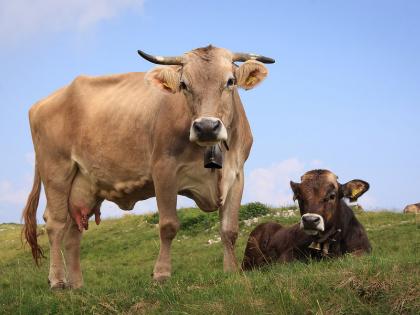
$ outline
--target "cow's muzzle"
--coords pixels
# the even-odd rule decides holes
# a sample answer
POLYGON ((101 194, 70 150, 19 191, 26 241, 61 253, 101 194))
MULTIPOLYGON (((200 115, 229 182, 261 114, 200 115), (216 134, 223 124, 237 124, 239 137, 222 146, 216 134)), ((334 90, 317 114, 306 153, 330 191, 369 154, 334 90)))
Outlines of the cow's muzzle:
POLYGON ((226 128, 221 120, 217 118, 211 117, 202 117, 193 121, 190 130, 190 136, 189 138, 191 142, 195 142, 202 146, 209 146, 214 145, 222 141, 227 141, 227 132, 226 128))
POLYGON ((316 214, 312 213, 305 213, 301 218, 300 228, 304 230, 304 232, 310 235, 317 235, 321 232, 323 232, 325 228, 324 221, 321 215, 316 214))

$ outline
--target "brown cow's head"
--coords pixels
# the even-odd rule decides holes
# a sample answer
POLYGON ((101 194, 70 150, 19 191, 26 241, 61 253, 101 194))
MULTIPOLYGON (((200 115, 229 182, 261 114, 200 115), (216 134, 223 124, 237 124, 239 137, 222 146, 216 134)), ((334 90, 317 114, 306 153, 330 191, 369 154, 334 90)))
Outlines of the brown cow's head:
POLYGON ((191 115, 190 141, 203 146, 213 145, 228 139, 228 131, 234 115, 233 101, 236 87, 251 89, 267 77, 268 70, 262 63, 273 63, 274 59, 252 54, 233 53, 225 49, 209 46, 193 50, 179 57, 168 57, 152 56, 138 51, 143 58, 154 63, 166 65, 153 68, 146 75, 146 80, 154 86, 167 93, 184 93, 191 115), (245 62, 239 66, 233 62, 245 62))
POLYGON ((313 170, 304 174, 301 178, 301 183, 289 182, 294 193, 294 200, 298 200, 300 211, 302 216, 300 226, 308 234, 313 235, 317 235, 330 228, 340 204, 342 198, 348 198, 352 201, 355 201, 369 189, 369 184, 361 180, 354 180, 342 185, 337 181, 338 177, 328 170, 313 170))

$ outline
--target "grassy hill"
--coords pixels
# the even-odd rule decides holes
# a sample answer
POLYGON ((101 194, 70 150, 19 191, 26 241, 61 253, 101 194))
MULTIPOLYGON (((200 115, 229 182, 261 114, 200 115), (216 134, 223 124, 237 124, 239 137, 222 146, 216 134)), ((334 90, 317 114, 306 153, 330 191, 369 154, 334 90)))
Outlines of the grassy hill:
MULTIPOLYGON (((23 250, 20 241, 20 225, 0 224, 0 314, 7 314, 347 314, 420 314, 420 238, 415 216, 386 212, 365 212, 357 215, 368 231, 373 248, 372 255, 359 258, 349 256, 336 260, 271 266, 261 271, 233 274, 225 274, 222 270, 222 247, 218 239, 217 214, 207 214, 195 209, 184 209, 179 211, 182 227, 173 244, 173 277, 163 285, 155 284, 151 279, 151 274, 158 251, 158 230, 155 225, 157 215, 141 216, 129 215, 122 218, 105 220, 98 226, 91 225, 82 242, 82 265, 84 273, 85 288, 73 291, 51 292, 47 284, 48 262, 44 261, 41 268, 35 268, 29 250, 23 250)), ((271 209, 267 212, 265 208, 252 206, 241 208, 241 232, 238 239, 237 256, 241 261, 249 232, 258 224, 254 220, 242 221, 265 213, 257 222, 272 220, 286 224, 291 224, 299 221, 298 215, 284 216, 285 209, 271 209)), ((40 235, 40 242, 47 249, 47 235, 40 235)))

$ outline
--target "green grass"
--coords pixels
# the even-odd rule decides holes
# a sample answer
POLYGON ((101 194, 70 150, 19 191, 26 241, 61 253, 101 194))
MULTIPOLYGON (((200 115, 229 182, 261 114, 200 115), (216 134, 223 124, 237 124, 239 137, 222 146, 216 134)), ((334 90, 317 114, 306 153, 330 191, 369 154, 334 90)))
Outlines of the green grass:
MULTIPOLYGON (((35 267, 28 249, 22 250, 19 225, 0 225, 0 313, 5 314, 271 314, 418 314, 420 310, 420 238, 414 215, 406 215, 388 212, 368 212, 357 215, 367 229, 373 248, 371 255, 358 258, 347 256, 340 259, 317 262, 274 265, 259 271, 233 274, 222 273, 222 248, 220 243, 208 245, 208 239, 216 240, 218 236, 217 214, 204 214, 196 209, 184 209, 179 212, 183 226, 173 243, 173 277, 163 285, 155 284, 151 279, 151 274, 158 251, 158 230, 155 225, 156 216, 126 216, 120 219, 105 220, 97 227, 93 224, 85 234, 82 244, 82 263, 85 285, 81 290, 54 292, 50 291, 47 284, 48 264, 46 260, 39 269, 35 267)), ((237 257, 241 260, 249 232, 255 227, 242 224, 237 246, 237 257)), ((269 209, 269 214, 261 218, 259 222, 273 220, 286 224, 298 222, 299 216, 287 218, 273 215, 282 209, 269 209)), ((40 236, 40 243, 47 249, 47 238, 45 234, 40 236)))

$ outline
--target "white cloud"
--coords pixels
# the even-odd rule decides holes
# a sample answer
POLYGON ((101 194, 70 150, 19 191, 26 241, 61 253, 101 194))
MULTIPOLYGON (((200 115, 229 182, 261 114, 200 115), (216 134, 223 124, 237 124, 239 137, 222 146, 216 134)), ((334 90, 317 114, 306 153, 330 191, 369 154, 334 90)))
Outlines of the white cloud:
MULTIPOLYGON (((245 184, 244 201, 258 201, 276 206, 290 204, 292 203, 292 194, 289 183, 291 179, 297 181, 304 172, 305 164, 294 157, 283 161, 281 161, 266 168, 258 168, 252 171, 246 178, 245 184)), ((317 164, 321 164, 319 160, 317 164)))
POLYGON ((11 0, 11 1, 0 1, 0 42, 19 41, 24 40, 42 33, 51 33, 65 31, 83 31, 104 20, 110 19, 127 10, 141 10, 143 6, 144 0, 41 0, 11 0))

